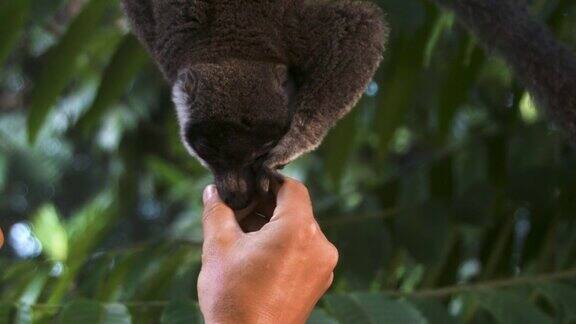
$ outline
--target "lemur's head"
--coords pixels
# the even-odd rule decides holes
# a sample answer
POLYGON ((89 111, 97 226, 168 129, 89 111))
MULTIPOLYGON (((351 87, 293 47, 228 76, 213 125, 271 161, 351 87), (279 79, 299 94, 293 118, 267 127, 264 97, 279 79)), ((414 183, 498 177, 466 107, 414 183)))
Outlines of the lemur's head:
POLYGON ((266 155, 288 131, 291 121, 291 99, 293 95, 293 86, 286 66, 273 63, 236 60, 229 60, 224 62, 195 64, 181 71, 173 87, 173 100, 176 106, 183 140, 189 152, 213 172, 219 192, 226 203, 234 209, 243 209, 249 205, 257 192, 267 185, 268 178, 275 170, 266 170, 262 163, 266 155))

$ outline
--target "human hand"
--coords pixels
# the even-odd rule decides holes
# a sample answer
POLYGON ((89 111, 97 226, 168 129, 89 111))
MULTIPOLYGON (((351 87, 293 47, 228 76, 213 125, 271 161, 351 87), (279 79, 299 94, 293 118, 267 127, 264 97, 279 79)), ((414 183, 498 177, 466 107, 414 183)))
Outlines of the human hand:
POLYGON ((307 189, 302 184, 287 178, 277 194, 277 206, 270 221, 263 226, 259 231, 248 233, 243 232, 236 219, 233 211, 222 202, 214 186, 207 187, 204 193, 204 209, 203 220, 204 240, 201 270, 198 285, 200 307, 207 323, 304 323, 317 302, 330 286, 333 279, 333 272, 338 259, 338 253, 335 247, 326 239, 314 217, 307 189))

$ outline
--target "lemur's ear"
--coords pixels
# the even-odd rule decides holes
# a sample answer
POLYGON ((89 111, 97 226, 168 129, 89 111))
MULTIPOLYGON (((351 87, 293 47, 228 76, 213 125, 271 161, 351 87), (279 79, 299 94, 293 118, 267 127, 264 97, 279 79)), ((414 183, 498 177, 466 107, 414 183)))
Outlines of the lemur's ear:
POLYGON ((177 110, 181 119, 186 120, 187 118, 188 110, 196 98, 199 84, 199 73, 195 69, 187 67, 187 68, 180 70, 172 89, 172 101, 176 104, 177 110))
POLYGON ((178 83, 180 83, 182 90, 184 90, 188 95, 193 94, 196 90, 198 86, 199 81, 199 77, 198 72, 191 68, 187 68, 182 70, 181 70, 178 76, 178 83))

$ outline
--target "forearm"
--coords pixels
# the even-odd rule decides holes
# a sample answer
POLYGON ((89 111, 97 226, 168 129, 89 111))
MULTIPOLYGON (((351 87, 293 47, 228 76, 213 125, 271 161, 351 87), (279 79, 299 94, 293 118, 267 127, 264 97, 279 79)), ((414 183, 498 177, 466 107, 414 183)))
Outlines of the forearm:
POLYGON ((312 132, 315 138, 320 138, 358 102, 382 59, 387 35, 387 30, 381 11, 374 6, 359 2, 357 6, 346 6, 332 8, 334 14, 326 13, 333 20, 318 29, 326 35, 312 35, 308 62, 303 59, 304 74, 296 100, 295 130, 302 132, 312 132))
POLYGON ((295 111, 290 129, 280 142, 270 153, 266 164, 272 168, 287 164, 303 154, 312 151, 320 144, 330 128, 352 108, 360 98, 382 59, 388 32, 381 10, 373 4, 366 2, 342 2, 322 3, 301 8, 295 18, 290 19, 287 35, 292 42, 288 47, 290 51, 290 66, 296 67, 297 90, 294 105, 295 111))

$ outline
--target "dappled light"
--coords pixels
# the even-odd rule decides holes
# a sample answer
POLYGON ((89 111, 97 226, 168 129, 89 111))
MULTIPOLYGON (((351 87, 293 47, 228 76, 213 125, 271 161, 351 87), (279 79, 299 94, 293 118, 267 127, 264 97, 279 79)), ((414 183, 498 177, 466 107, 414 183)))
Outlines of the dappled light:
MULTIPOLYGON (((576 149, 561 117, 543 106, 547 98, 537 98, 498 52, 490 51, 449 11, 428 0, 369 0, 384 10, 392 32, 382 64, 356 107, 332 129, 319 149, 292 162, 279 172, 302 181, 310 190, 316 217, 327 238, 338 248, 340 257, 332 287, 314 310, 309 323, 573 323, 576 318, 576 149)), ((7 0, 0 2, 0 225, 4 236, 0 235, 0 323, 80 323, 78 319, 99 319, 93 323, 200 323, 196 283, 202 260, 202 190, 214 181, 210 172, 191 157, 182 143, 170 89, 142 46, 132 34, 116 0, 7 0)), ((553 31, 554 36, 576 54, 576 2, 572 0, 530 1, 530 10, 553 31)))

